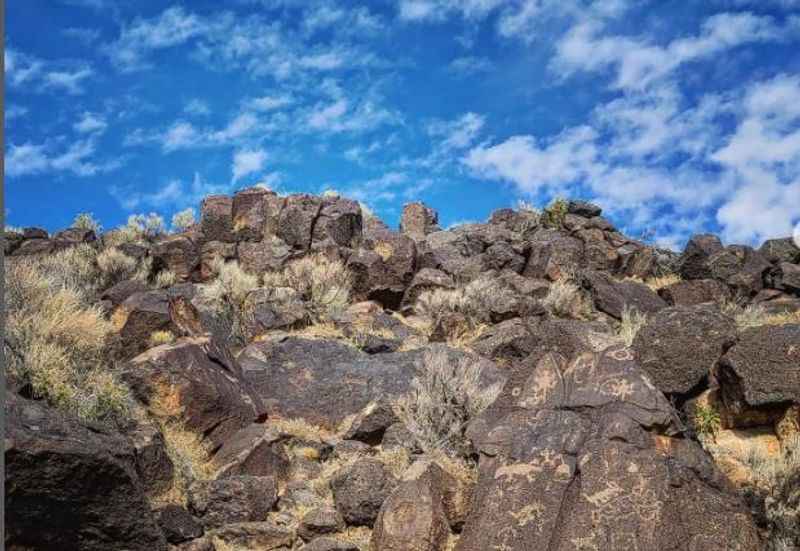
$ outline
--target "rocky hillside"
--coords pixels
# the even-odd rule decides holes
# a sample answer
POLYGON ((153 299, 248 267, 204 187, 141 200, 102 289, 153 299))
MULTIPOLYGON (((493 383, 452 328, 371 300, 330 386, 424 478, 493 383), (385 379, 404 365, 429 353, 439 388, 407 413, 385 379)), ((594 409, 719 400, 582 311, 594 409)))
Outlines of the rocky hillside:
POLYGON ((6 233, 6 548, 107 550, 504 551, 784 551, 800 549, 800 251, 790 239, 768 241, 760 249, 724 245, 713 235, 696 235, 680 255, 648 246, 616 231, 597 206, 581 201, 556 201, 541 213, 531 209, 496 211, 487 222, 440 230, 435 212, 419 202, 405 205, 399 231, 392 230, 352 201, 338 196, 278 195, 261 188, 204 199, 198 224, 187 220, 181 233, 165 233, 156 218, 132 217, 128 225, 102 234, 88 217, 52 236, 36 227, 6 233))

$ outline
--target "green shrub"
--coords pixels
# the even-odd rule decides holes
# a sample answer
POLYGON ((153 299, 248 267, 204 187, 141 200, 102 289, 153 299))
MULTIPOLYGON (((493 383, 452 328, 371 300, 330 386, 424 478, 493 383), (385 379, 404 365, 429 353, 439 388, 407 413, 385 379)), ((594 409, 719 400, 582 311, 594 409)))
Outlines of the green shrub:
POLYGON ((102 231, 102 225, 93 217, 92 213, 79 213, 74 219, 72 223, 72 227, 87 230, 91 230, 98 234, 102 231))
POLYGON ((721 427, 721 418, 719 413, 714 407, 707 405, 697 405, 692 417, 693 424, 698 435, 714 437, 721 427))
POLYGON ((171 225, 174 231, 182 232, 185 231, 195 224, 195 214, 194 209, 188 208, 173 215, 171 222, 171 225))
POLYGON ((568 211, 568 202, 562 198, 555 198, 544 210, 541 215, 541 222, 545 227, 556 228, 562 228, 568 211))

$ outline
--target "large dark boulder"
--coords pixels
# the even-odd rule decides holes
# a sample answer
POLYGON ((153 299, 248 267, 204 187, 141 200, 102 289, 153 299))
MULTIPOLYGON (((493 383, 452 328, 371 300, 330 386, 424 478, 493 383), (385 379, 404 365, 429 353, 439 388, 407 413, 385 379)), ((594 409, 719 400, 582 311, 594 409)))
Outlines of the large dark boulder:
POLYGON ((235 238, 233 224, 233 201, 231 197, 220 195, 207 196, 202 202, 201 207, 201 219, 200 226, 204 241, 234 242, 235 238))
POLYGON ((131 388, 136 399, 146 406, 151 414, 165 421, 175 422, 200 435, 215 449, 236 432, 262 416, 264 407, 243 376, 240 366, 227 349, 208 337, 183 337, 174 343, 155 347, 129 361, 124 367, 122 377, 131 388))
POLYGON ((268 200, 276 198, 277 193, 262 188, 254 187, 239 191, 232 198, 232 226, 237 241, 259 241, 263 238, 266 226, 267 208, 268 200))
POLYGON ((307 251, 312 245, 312 231, 322 208, 322 199, 308 194, 296 194, 286 197, 284 205, 278 216, 278 222, 275 234, 293 249, 307 251))
POLYGON ((773 239, 766 240, 761 246, 758 251, 766 260, 774 264, 778 264, 782 262, 800 263, 800 250, 792 238, 788 237, 787 238, 773 239))
POLYGON ((456 548, 460 551, 475 551, 501 548, 507 551, 601 549, 693 550, 700 546, 718 551, 737 549, 755 551, 762 548, 756 529, 741 499, 730 492, 709 458, 695 442, 669 436, 678 432, 674 411, 661 393, 652 386, 633 360, 631 351, 613 346, 602 353, 581 355, 569 364, 557 355, 545 355, 515 399, 510 413, 493 423, 488 433, 476 443, 480 452, 479 477, 472 508, 456 548))
POLYGON ((156 510, 158 522, 168 542, 172 544, 177 544, 198 538, 203 535, 203 528, 185 508, 179 505, 173 504, 168 504, 156 510))
POLYGON ((346 416, 359 413, 373 401, 391 400, 405 393, 427 350, 440 349, 447 351, 454 361, 465 357, 481 363, 486 384, 491 384, 503 378, 501 372, 490 362, 440 344, 410 351, 368 355, 342 342, 292 337, 255 342, 246 347, 238 357, 246 378, 264 401, 271 413, 286 418, 300 417, 313 424, 336 427, 346 416))
POLYGON ((374 459, 362 459, 342 469, 331 481, 331 487, 337 510, 349 525, 365 526, 372 526, 384 501, 397 485, 397 481, 384 464, 374 459))
POLYGON ((690 306, 709 302, 718 303, 730 297, 730 291, 727 286, 720 282, 712 279, 694 279, 696 280, 679 281, 662 288, 657 292, 668 304, 676 306, 690 306))
POLYGON ((301 298, 294 289, 285 287, 276 288, 258 288, 252 291, 246 296, 243 308, 247 313, 245 329, 249 339, 253 338, 274 329, 295 327, 303 324, 310 317, 301 298))
POLYGON ((711 272, 706 263, 711 256, 723 250, 722 244, 718 237, 710 234, 700 234, 694 236, 688 241, 684 250, 677 263, 678 272, 683 278, 688 280, 695 279, 706 279, 711 277, 711 272))
POLYGON ((755 406, 766 406, 783 404, 789 402, 800 403, 800 324, 789 324, 780 326, 763 326, 746 329, 740 333, 738 342, 725 354, 720 363, 720 382, 726 404, 735 409, 741 409, 744 405, 755 406))
POLYGON ((665 308, 651 315, 634 339, 633 346, 638 363, 658 389, 667 394, 683 394, 692 390, 709 375, 721 357, 736 340, 736 326, 733 320, 712 306, 681 306, 665 308))
POLYGON ((535 278, 547 278, 554 281, 567 274, 575 271, 582 267, 584 256, 584 245, 582 241, 574 237, 566 235, 556 230, 551 229, 537 232, 530 246, 528 261, 523 272, 523 276, 535 278))
POLYGON ((423 239, 426 235, 435 231, 439 231, 438 224, 438 216, 437 212, 419 201, 404 205, 400 223, 400 231, 415 240, 423 239))
POLYGON ((706 263, 711 277, 727 284, 738 296, 751 297, 764 288, 764 277, 772 267, 759 253, 750 247, 738 245, 731 245, 709 257, 706 263))
POLYGON ((277 500, 277 486, 273 477, 235 476, 214 480, 197 480, 187 490, 189 508, 206 529, 219 527, 230 523, 259 521, 264 519, 277 500))
POLYGON ((616 280, 607 273, 599 272, 587 272, 583 274, 582 284, 590 292, 595 308, 619 320, 625 308, 634 309, 643 314, 653 313, 667 306, 663 299, 644 284, 630 280, 616 280))
POLYGON ((360 206, 356 201, 340 197, 325 197, 319 216, 314 225, 312 239, 315 245, 320 244, 330 244, 336 247, 354 247, 358 242, 362 235, 363 220, 360 206))
POLYGON ((166 549, 166 543, 152 515, 136 470, 134 450, 127 440, 98 426, 86 426, 76 419, 48 408, 40 402, 33 402, 8 393, 5 402, 5 546, 10 549, 40 549, 91 550, 125 549, 149 551, 166 549))
POLYGON ((415 478, 403 481, 384 502, 374 525, 370 548, 383 551, 440 551, 444 549, 450 532, 449 525, 444 505, 445 493, 441 468, 434 464, 415 478))
POLYGON ((570 200, 567 205, 567 213, 586 218, 593 218, 602 214, 602 208, 595 204, 581 200, 570 200))
POLYGON ((285 448, 287 437, 261 423, 254 423, 241 429, 228 438, 216 452, 213 457, 213 463, 217 467, 216 474, 217 478, 240 475, 262 476, 269 476, 280 482, 287 480, 289 476, 291 467, 290 459, 285 448))
POLYGON ((259 242, 254 242, 244 241, 237 244, 237 253, 240 265, 245 271, 255 274, 262 274, 269 271, 279 271, 289 259, 292 258, 293 252, 290 246, 285 242, 279 238, 273 235, 269 235, 259 242))
POLYGON ((155 270, 169 270, 175 274, 179 281, 188 281, 195 276, 200 264, 200 255, 197 247, 193 240, 185 234, 168 235, 156 242, 151 250, 155 270))
POLYGON ((414 241, 407 236, 387 231, 366 235, 365 247, 355 252, 347 261, 347 265, 353 276, 353 289, 356 300, 373 300, 394 311, 399 308, 406 290, 413 278, 416 268, 416 257, 417 251, 414 241))

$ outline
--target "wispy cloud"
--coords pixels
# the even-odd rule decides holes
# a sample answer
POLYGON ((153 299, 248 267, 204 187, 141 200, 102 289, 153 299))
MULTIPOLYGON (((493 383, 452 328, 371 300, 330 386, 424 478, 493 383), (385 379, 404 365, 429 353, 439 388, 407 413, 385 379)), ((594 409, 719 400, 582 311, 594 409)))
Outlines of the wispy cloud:
POLYGON ((104 117, 100 115, 91 113, 87 111, 82 116, 80 120, 73 125, 74 130, 81 134, 85 134, 96 133, 100 134, 104 132, 108 125, 104 117))
POLYGON ((10 178, 48 173, 60 173, 69 172, 77 176, 85 177, 118 169, 123 164, 121 159, 99 162, 93 159, 97 147, 92 139, 73 141, 65 150, 52 143, 36 144, 28 142, 20 145, 10 144, 5 156, 5 167, 6 173, 10 178))
POLYGON ((262 149, 254 150, 241 150, 234 153, 232 168, 232 181, 236 182, 241 178, 245 176, 262 170, 267 159, 267 153, 262 149))
POLYGON ((188 113, 188 114, 205 116, 210 114, 210 109, 207 102, 196 98, 189 101, 184 108, 184 112, 188 113))

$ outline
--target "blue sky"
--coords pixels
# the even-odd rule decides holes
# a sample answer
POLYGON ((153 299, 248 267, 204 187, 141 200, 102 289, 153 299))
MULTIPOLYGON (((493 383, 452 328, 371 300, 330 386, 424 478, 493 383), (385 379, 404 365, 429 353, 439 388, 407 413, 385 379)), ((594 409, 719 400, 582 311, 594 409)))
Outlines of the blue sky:
POLYGON ((439 211, 442 225, 485 220, 492 210, 525 200, 541 206, 556 196, 587 198, 602 204, 610 218, 630 235, 651 234, 662 244, 680 248, 691 233, 714 230, 726 241, 756 244, 768 237, 790 235, 800 215, 800 0, 601 0, 376 0, 367 3, 321 0, 156 1, 152 0, 27 0, 6 5, 6 223, 61 229, 80 211, 91 211, 107 228, 119 225, 133 212, 156 212, 167 218, 211 193, 229 193, 261 181, 282 192, 335 190, 363 201, 387 222, 396 225, 403 202, 421 199, 439 211))

